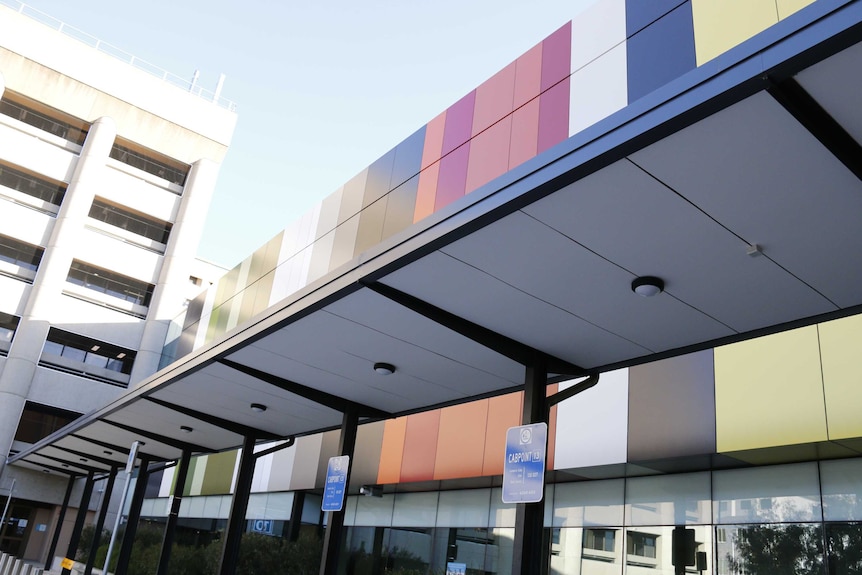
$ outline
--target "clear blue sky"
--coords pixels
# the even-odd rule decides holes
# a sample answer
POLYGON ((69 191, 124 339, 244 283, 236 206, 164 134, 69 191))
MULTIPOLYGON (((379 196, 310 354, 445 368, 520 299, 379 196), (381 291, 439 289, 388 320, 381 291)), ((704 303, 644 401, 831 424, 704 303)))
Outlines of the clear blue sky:
POLYGON ((237 103, 239 119, 232 143, 222 168, 199 252, 200 257, 231 267, 411 133, 596 0, 552 0, 533 2, 518 0, 371 0, 322 2, 286 0, 152 0, 144 3, 119 0, 31 0, 26 4, 177 75, 190 78, 199 69, 201 86, 214 90, 220 73, 227 75, 222 94, 237 103))

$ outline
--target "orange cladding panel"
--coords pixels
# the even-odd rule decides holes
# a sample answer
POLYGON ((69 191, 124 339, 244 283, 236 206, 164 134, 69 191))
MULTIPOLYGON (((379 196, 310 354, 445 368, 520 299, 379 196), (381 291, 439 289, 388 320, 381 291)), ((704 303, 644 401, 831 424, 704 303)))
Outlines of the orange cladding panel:
POLYGON ((417 222, 432 214, 435 206, 439 175, 440 161, 422 170, 419 175, 418 189, 414 211, 413 222, 417 222))
POLYGON ((537 97, 541 91, 542 61, 542 44, 541 42, 516 60, 516 71, 513 106, 514 110, 518 108, 537 97))
POLYGON ((509 156, 509 170, 536 156, 538 148, 540 105, 540 101, 537 97, 513 113, 512 118, 511 141, 509 156))
MULTIPOLYGON (((557 405, 553 405, 549 411, 548 424, 548 443, 547 448, 546 469, 550 470, 554 470, 554 461, 556 434, 557 405)), ((559 384, 552 384, 546 387, 546 396, 551 396, 559 391, 559 384)))
POLYGON ((406 433, 407 417, 398 417, 400 418, 386 420, 380 457, 377 483, 382 484, 399 483, 401 475, 402 458, 406 433))
POLYGON ((401 482, 427 481, 433 479, 437 443, 440 420, 440 409, 406 416, 407 421, 401 469, 401 482))
POLYGON ((446 121, 446 110, 427 123, 424 144, 420 169, 424 169, 438 161, 442 156, 443 139, 446 121))
POLYGON ((508 166, 511 131, 511 117, 510 115, 473 138, 470 144, 470 150, 465 191, 468 193, 489 182, 507 171, 508 166))
POLYGON ((480 400, 441 409, 440 422, 434 471, 434 480, 481 476, 482 474, 489 400, 480 400))
POLYGON ((489 399, 487 423, 487 429, 485 436, 484 458, 482 472, 482 476, 495 475, 502 475, 504 464, 506 445, 506 433, 508 429, 521 423, 522 412, 523 392, 518 392, 489 399))
POLYGON ((491 127, 513 111, 513 104, 516 69, 516 62, 513 62, 481 85, 476 90, 476 95, 472 126, 472 137, 491 127))

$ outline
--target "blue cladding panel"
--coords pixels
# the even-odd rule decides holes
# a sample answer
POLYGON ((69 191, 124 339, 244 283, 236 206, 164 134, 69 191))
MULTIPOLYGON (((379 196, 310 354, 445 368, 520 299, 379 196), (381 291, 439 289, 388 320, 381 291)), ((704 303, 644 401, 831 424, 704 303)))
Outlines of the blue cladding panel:
POLYGON ((394 189, 420 172, 425 136, 426 127, 423 126, 395 147, 395 157, 391 180, 389 184, 389 189, 394 189))
POLYGON ((628 98, 629 103, 668 83, 696 67, 696 62, 691 4, 687 2, 627 40, 628 98))
POLYGON ((627 38, 632 36, 671 11, 687 0, 626 0, 626 32, 627 38))

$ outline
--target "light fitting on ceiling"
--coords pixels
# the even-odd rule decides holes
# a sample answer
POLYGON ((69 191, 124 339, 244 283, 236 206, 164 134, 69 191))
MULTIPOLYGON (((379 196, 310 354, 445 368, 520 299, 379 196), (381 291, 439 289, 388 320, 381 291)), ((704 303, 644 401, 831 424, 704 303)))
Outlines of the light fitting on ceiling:
POLYGON ((266 411, 267 410, 267 406, 263 404, 257 403, 253 403, 249 406, 251 410, 257 413, 261 413, 266 411))
POLYGON ((181 425, 180 428, 180 430, 186 433, 191 433, 193 430, 193 428, 185 425, 181 425))
POLYGON ((633 292, 643 297, 651 297, 662 293, 664 289, 664 282, 659 278, 651 276, 641 276, 632 281, 631 288, 633 292))
POLYGON ((104 450, 103 453, 106 455, 113 455, 113 452, 108 450, 104 450))
POLYGON ((380 375, 390 375, 394 373, 396 369, 394 365, 387 363, 379 362, 374 364, 373 368, 376 373, 380 375))

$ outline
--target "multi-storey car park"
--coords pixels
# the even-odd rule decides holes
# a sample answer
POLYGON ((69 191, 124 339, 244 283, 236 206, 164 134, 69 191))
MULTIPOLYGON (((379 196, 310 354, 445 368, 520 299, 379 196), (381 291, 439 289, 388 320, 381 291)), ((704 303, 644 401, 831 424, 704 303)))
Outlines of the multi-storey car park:
MULTIPOLYGON (((9 467, 67 473, 69 490, 121 469, 132 443, 142 441, 117 571, 130 567, 133 531, 157 530, 163 542, 152 567, 162 573, 193 556, 221 574, 262 567, 266 549, 284 570, 300 565, 324 573, 546 573, 565 574, 718 573, 858 573, 862 567, 862 442, 860 371, 862 243, 858 222, 862 209, 862 122, 857 103, 862 84, 862 2, 850 0, 671 0, 656 2, 602 0, 568 23, 549 23, 550 35, 384 155, 192 301, 168 331, 159 371, 136 388, 11 457, 9 467), (507 428, 529 423, 547 423, 547 453, 540 503, 502 502, 507 428), (331 456, 351 456, 343 509, 321 513, 331 456)), ((75 549, 59 546, 39 560, 69 557, 75 549)), ((65 530, 74 539, 86 516, 78 513, 65 530)))

